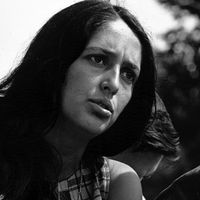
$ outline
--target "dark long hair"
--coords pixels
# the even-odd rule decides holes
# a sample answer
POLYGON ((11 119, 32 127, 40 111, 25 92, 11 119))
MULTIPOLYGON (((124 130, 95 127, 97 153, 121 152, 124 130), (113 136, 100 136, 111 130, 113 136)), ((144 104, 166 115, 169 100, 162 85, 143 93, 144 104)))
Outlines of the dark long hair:
MULTIPOLYGON (((106 139, 105 146, 106 152, 98 151, 96 155, 103 155, 109 152, 108 143, 110 136, 113 136, 113 130, 116 131, 116 138, 118 142, 123 132, 123 143, 122 147, 126 146, 127 141, 130 137, 129 130, 134 130, 136 139, 140 133, 149 116, 154 96, 154 90, 155 72, 153 54, 149 40, 142 28, 135 18, 125 9, 117 6, 113 6, 109 3, 105 1, 88 1, 80 2, 62 10, 53 16, 39 31, 31 43, 24 57, 18 67, 8 76, 1 82, 0 87, 0 161, 0 171, 1 175, 0 184, 0 193, 3 193, 7 199, 15 200, 20 199, 52 199, 54 189, 62 163, 59 155, 53 147, 45 141, 44 136, 54 125, 59 112, 61 99, 61 89, 64 82, 68 67, 77 59, 84 49, 89 40, 96 31, 107 22, 121 18, 133 31, 141 42, 142 48, 142 57, 141 72, 133 92, 133 97, 121 116, 112 130, 108 132, 108 140, 106 139), (134 125, 131 121, 135 121, 134 125)), ((106 135, 102 135, 103 139, 106 135)))

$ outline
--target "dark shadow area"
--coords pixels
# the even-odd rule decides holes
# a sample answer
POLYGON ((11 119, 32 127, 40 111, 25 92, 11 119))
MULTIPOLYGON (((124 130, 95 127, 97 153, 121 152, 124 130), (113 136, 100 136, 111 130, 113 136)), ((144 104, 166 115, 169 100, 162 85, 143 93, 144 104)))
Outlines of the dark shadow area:
POLYGON ((163 37, 167 43, 168 47, 164 52, 157 51, 156 53, 158 69, 158 89, 161 96, 166 105, 167 109, 171 116, 174 125, 180 136, 182 152, 181 159, 175 163, 163 163, 156 174, 151 179, 143 181, 144 193, 147 199, 152 199, 173 180, 183 173, 199 165, 200 163, 200 158, 199 154, 200 150, 200 0, 156 0, 164 6, 173 11, 175 19, 180 23, 178 27, 165 33, 163 37), (196 21, 192 28, 188 29, 183 24, 185 20, 190 18, 196 21))

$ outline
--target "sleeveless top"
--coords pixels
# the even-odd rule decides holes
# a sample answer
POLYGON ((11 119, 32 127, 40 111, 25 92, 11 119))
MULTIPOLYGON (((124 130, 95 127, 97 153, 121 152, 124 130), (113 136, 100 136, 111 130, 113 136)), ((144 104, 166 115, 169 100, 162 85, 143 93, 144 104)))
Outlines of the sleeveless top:
POLYGON ((106 158, 103 158, 103 164, 101 168, 95 170, 95 173, 92 173, 90 169, 83 166, 81 167, 74 173, 66 179, 63 180, 59 182, 56 190, 57 198, 59 200, 106 200, 108 196, 110 180, 110 174, 108 162, 106 158))

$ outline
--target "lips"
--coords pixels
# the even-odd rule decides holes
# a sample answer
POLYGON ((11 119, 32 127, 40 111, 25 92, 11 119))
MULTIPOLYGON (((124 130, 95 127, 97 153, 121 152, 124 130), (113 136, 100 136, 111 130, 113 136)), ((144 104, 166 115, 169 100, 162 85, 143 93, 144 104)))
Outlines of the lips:
POLYGON ((114 111, 113 107, 110 101, 106 99, 90 99, 91 102, 96 104, 103 108, 104 109, 108 110, 109 112, 113 113, 114 111))

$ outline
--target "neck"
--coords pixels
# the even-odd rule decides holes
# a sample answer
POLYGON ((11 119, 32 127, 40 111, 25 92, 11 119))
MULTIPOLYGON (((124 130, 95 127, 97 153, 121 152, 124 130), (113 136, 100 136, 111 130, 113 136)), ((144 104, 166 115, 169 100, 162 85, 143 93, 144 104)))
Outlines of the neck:
POLYGON ((89 138, 85 137, 85 134, 80 132, 75 131, 72 127, 69 127, 63 126, 61 122, 57 121, 55 125, 46 136, 46 140, 52 145, 53 145, 60 154, 62 159, 63 164, 61 172, 59 179, 63 179, 65 176, 65 178, 73 173, 79 166, 82 156, 89 141, 89 138))

